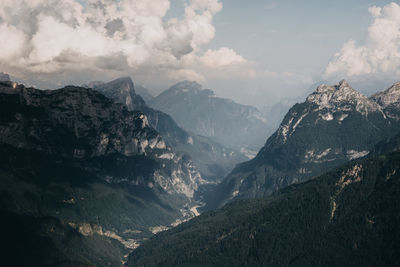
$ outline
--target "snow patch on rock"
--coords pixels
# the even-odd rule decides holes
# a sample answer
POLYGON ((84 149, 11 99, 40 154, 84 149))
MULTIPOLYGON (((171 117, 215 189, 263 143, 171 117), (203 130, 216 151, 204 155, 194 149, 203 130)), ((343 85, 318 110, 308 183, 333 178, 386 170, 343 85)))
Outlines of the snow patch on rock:
POLYGON ((284 144, 287 140, 287 137, 290 129, 291 123, 292 123, 294 118, 291 118, 287 124, 283 125, 280 126, 279 131, 281 135, 283 138, 283 139, 284 144))
POLYGON ((351 160, 360 158, 365 156, 369 154, 369 151, 359 151, 353 150, 350 150, 346 151, 346 156, 351 160))
POLYGON ((350 115, 346 114, 343 114, 337 119, 340 121, 342 121, 350 115))
POLYGON ((193 139, 190 135, 187 140, 187 143, 193 145, 194 143, 193 139))
POLYGON ((291 136, 293 134, 297 127, 304 118, 305 117, 309 114, 307 113, 306 113, 302 115, 297 121, 292 128, 291 136))
POLYGON ((322 115, 321 114, 321 118, 326 121, 330 121, 333 120, 333 115, 330 113, 326 113, 322 115))
POLYGON ((165 154, 161 154, 161 155, 157 157, 161 159, 166 159, 171 160, 173 159, 175 155, 172 153, 163 153, 165 154))
POLYGON ((322 159, 326 157, 331 153, 332 149, 333 148, 328 148, 321 151, 317 152, 314 150, 310 150, 306 151, 304 158, 306 163, 307 162, 320 163, 332 160, 333 159, 322 159))
POLYGON ((232 198, 233 198, 239 195, 239 190, 234 190, 236 191, 232 192, 232 198))

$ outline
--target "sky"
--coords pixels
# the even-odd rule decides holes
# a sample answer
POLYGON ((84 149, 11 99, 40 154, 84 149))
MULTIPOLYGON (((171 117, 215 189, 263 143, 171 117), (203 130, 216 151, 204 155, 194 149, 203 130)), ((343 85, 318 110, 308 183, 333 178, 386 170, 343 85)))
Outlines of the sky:
POLYGON ((104 0, 1 0, 0 5, 0 37, 2 44, 0 51, 0 71, 6 72, 24 82, 43 88, 55 88, 70 84, 80 85, 94 80, 110 80, 122 76, 131 76, 134 81, 157 93, 182 80, 194 80, 215 91, 218 96, 231 98, 240 103, 251 104, 261 108, 289 99, 299 100, 316 88, 316 84, 322 82, 334 84, 345 78, 358 90, 368 95, 384 89, 400 79, 400 1, 288 0, 275 1, 265 0, 104 0))

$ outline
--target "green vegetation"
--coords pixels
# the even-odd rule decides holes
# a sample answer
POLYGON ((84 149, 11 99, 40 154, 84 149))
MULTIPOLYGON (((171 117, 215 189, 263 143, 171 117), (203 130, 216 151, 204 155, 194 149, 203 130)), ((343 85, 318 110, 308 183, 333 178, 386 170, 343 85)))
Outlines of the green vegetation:
POLYGON ((109 266, 120 266, 122 257, 130 251, 123 247, 118 241, 97 235, 85 237, 70 227, 54 217, 36 217, 25 215, 19 215, 5 211, 0 211, 1 221, 0 219, 1 250, 0 254, 2 266, 109 266))
POLYGON ((305 183, 287 187, 264 199, 244 200, 236 201, 219 210, 207 212, 192 220, 171 230, 159 234, 149 240, 131 254, 128 262, 130 266, 347 266, 398 266, 400 262, 400 230, 400 218, 400 151, 381 156, 377 156, 353 162, 305 183))

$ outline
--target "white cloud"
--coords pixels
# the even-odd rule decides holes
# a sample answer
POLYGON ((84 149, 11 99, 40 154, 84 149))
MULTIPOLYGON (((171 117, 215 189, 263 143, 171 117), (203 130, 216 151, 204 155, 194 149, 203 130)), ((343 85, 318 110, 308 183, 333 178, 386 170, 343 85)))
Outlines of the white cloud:
POLYGON ((4 25, 0 25, 0 35, 1 45, 0 60, 11 61, 23 54, 23 44, 25 41, 25 36, 23 32, 18 30, 17 28, 11 25, 6 25, 2 24, 4 25))
POLYGON ((209 49, 200 59, 200 60, 204 65, 208 67, 215 68, 226 67, 232 65, 246 63, 246 61, 242 56, 238 55, 235 51, 231 49, 226 47, 223 47, 217 50, 213 50, 209 49))
POLYGON ((375 6, 368 9, 373 18, 373 22, 369 27, 367 41, 362 45, 357 46, 354 40, 350 40, 344 44, 340 52, 335 55, 333 60, 328 65, 324 74, 325 78, 344 76, 350 77, 355 76, 373 75, 389 77, 397 77, 400 73, 400 6, 393 2, 381 8, 375 6))
POLYGON ((92 70, 99 73, 122 72, 129 74, 148 73, 171 79, 189 79, 204 80, 210 70, 232 64, 246 63, 245 59, 233 50, 225 47, 215 50, 209 50, 204 53, 204 48, 215 36, 215 29, 212 23, 213 18, 222 8, 222 4, 217 0, 191 0, 185 4, 183 17, 166 19, 166 15, 171 5, 170 0, 103 0, 86 0, 84 6, 76 0, 1 0, 0 5, 0 36, 2 43, 0 54, 0 65, 11 70, 16 70, 20 73, 42 74, 61 73, 65 76, 74 75, 81 70, 92 70))
POLYGON ((195 81, 199 83, 200 83, 205 81, 205 77, 202 75, 190 69, 178 69, 180 70, 173 71, 169 71, 167 75, 171 80, 177 82, 177 81, 188 80, 195 81))

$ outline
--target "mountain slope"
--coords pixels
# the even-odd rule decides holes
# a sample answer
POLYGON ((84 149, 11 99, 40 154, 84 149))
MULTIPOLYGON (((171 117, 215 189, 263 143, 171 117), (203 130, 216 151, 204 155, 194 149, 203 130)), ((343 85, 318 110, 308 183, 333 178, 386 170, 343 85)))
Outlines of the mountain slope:
POLYGON ((158 234, 145 243, 131 254, 128 261, 128 266, 396 266, 400 264, 400 231, 398 227, 400 220, 399 214, 400 178, 400 151, 378 155, 352 162, 305 183, 290 186, 264 199, 242 200, 231 203, 220 210, 205 213, 169 231, 158 234))
POLYGON ((208 89, 203 89, 200 85, 195 82, 184 81, 177 84, 166 90, 149 102, 149 105, 164 112, 171 115, 177 122, 181 126, 185 129, 200 135, 214 138, 218 142, 226 146, 238 149, 243 149, 258 150, 261 145, 265 142, 265 138, 269 133, 269 126, 266 120, 262 115, 255 107, 247 106, 236 103, 231 100, 216 97, 212 91, 208 89))
POLYGON ((137 94, 141 96, 146 103, 151 102, 154 97, 149 91, 148 89, 140 85, 135 85, 135 90, 137 94))
MULTIPOLYGON (((203 181, 192 161, 182 154, 174 152, 154 129, 149 126, 146 116, 140 112, 132 112, 96 91, 87 88, 71 87, 50 91, 44 91, 25 87, 12 82, 1 82, 0 87, 0 200, 1 210, 20 216, 26 216, 35 220, 40 220, 45 217, 53 217, 63 225, 62 231, 74 231, 82 235, 81 239, 100 239, 103 248, 113 240, 131 249, 154 232, 194 216, 190 210, 195 192, 203 181)), ((56 240, 49 234, 52 243, 56 240)), ((120 251, 118 247, 112 246, 116 251, 120 251)))
POLYGON ((399 120, 400 120, 400 82, 398 82, 386 90, 373 95, 370 99, 374 101, 379 105, 381 106, 387 116, 394 119, 399 120))
POLYGON ((94 89, 113 99, 118 102, 126 105, 129 110, 141 110, 148 118, 149 124, 156 129, 167 143, 178 151, 188 154, 195 163, 204 178, 213 181, 220 180, 227 173, 238 163, 246 160, 246 157, 233 149, 229 149, 208 138, 191 134, 180 128, 170 116, 163 112, 148 107, 142 98, 136 94, 133 81, 128 77, 123 77, 107 83, 94 85, 94 89))
POLYGON ((396 133, 400 126, 399 121, 389 118, 378 104, 370 100, 349 86, 347 82, 343 80, 339 85, 332 86, 320 85, 315 92, 308 96, 305 102, 293 106, 286 115, 279 128, 267 141, 265 145, 253 160, 238 165, 208 197, 208 209, 220 206, 235 198, 266 196, 279 189, 294 183, 305 181, 347 161, 367 155, 375 143, 396 133))
POLYGON ((55 217, 35 217, 27 215, 19 215, 6 211, 0 211, 1 218, 0 225, 0 231, 2 236, 0 253, 3 266, 100 266, 117 266, 121 265, 121 260, 128 251, 118 241, 99 235, 85 237, 76 230, 63 223, 55 217))

